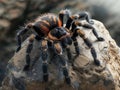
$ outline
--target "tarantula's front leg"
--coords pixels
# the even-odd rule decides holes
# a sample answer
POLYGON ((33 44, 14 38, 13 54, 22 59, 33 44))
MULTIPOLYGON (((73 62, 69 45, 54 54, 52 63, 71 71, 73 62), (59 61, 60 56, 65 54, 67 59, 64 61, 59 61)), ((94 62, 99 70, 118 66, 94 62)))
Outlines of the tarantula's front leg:
POLYGON ((82 18, 84 18, 89 24, 93 24, 94 23, 91 19, 89 14, 86 12, 81 12, 81 13, 70 16, 69 17, 68 19, 65 27, 68 29, 70 29, 70 27, 72 23, 74 20, 78 20, 82 18))
POLYGON ((80 54, 80 50, 78 45, 78 41, 77 41, 76 37, 72 37, 75 48, 75 50, 78 56, 80 54))
POLYGON ((70 45, 72 44, 72 40, 71 37, 65 37, 67 38, 63 38, 61 41, 60 39, 62 47, 66 49, 67 55, 69 60, 73 59, 72 58, 71 50, 70 49, 70 45))
POLYGON ((90 24, 94 24, 94 22, 92 21, 90 16, 89 13, 84 11, 85 12, 81 12, 77 15, 79 15, 79 19, 82 18, 83 18, 90 24))
POLYGON ((93 34, 95 35, 98 41, 104 41, 104 38, 98 36, 98 35, 95 28, 91 25, 89 24, 84 24, 81 26, 89 29, 92 29, 93 34))
POLYGON ((47 40, 42 40, 41 45, 42 49, 41 47, 42 55, 41 54, 42 58, 42 64, 43 78, 46 83, 48 80, 48 60, 47 62, 48 56, 48 49, 47 40))
POLYGON ((98 32, 97 34, 96 30, 92 25, 88 24, 83 24, 79 22, 75 21, 77 22, 73 22, 72 27, 72 32, 77 26, 81 26, 89 29, 92 29, 93 34, 94 34, 98 41, 104 41, 104 38, 98 36, 98 32))
POLYGON ((63 76, 64 74, 65 78, 67 84, 71 84, 71 82, 68 71, 65 58, 64 57, 62 53, 62 49, 59 43, 55 43, 54 46, 58 55, 58 56, 60 60, 61 65, 62 63, 63 76))
POLYGON ((64 23, 64 16, 68 16, 66 17, 69 18, 71 13, 70 10, 66 9, 65 10, 61 10, 59 13, 59 18, 61 21, 62 23, 62 27, 64 23))
POLYGON ((73 32, 72 37, 71 37, 74 43, 75 49, 75 50, 78 56, 80 54, 80 50, 78 44, 78 42, 76 38, 78 36, 77 29, 76 31, 77 26, 74 21, 72 24, 71 32, 72 31, 73 32))
POLYGON ((91 49, 91 53, 93 57, 94 61, 94 62, 98 67, 100 65, 100 61, 97 59, 97 55, 95 49, 89 39, 85 37, 85 34, 82 30, 78 29, 77 32, 80 36, 81 37, 82 37, 87 46, 91 49))
POLYGON ((30 66, 30 60, 31 62, 30 58, 30 54, 32 50, 33 46, 33 40, 34 42, 35 35, 31 35, 29 39, 29 43, 27 48, 26 51, 26 64, 23 70, 24 71, 25 71, 29 70, 30 66))

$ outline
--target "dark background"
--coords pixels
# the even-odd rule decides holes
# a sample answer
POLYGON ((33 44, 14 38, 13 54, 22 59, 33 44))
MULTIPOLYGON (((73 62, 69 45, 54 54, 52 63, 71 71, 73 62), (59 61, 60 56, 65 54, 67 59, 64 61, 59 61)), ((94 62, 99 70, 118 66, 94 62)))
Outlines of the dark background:
POLYGON ((120 4, 120 0, 80 0, 0 0, 0 85, 5 75, 6 67, 8 61, 14 54, 16 47, 16 41, 15 39, 17 30, 21 27, 19 26, 24 26, 26 22, 27 23, 31 21, 43 13, 51 12, 54 13, 58 14, 58 12, 62 9, 69 9, 74 13, 81 11, 89 11, 93 19, 96 19, 104 23, 106 27, 110 32, 111 36, 115 39, 118 45, 120 46, 120 30, 119 32, 120 24, 120 14, 119 10, 120 4))

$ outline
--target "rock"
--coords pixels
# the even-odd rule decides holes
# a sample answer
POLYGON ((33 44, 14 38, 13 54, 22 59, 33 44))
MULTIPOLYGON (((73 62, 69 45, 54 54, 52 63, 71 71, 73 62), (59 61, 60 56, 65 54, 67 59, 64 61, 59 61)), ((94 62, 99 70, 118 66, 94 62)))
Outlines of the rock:
POLYGON ((9 0, 11 1, 7 0, 1 0, 0 3, 1 1, 0 5, 0 9, 1 7, 0 12, 0 39, 1 41, 5 41, 8 37, 8 33, 12 34, 10 35, 13 36, 11 35, 16 31, 12 29, 11 31, 12 25, 16 24, 13 22, 18 20, 17 19, 21 18, 20 17, 23 13, 26 6, 24 5, 27 3, 23 2, 25 3, 21 2, 21 3, 17 0, 9 0))
POLYGON ((9 21, 5 19, 1 19, 0 22, 0 40, 2 40, 5 36, 6 31, 7 32, 10 25, 10 22, 9 21))
POLYGON ((0 25, 1 26, 3 26, 5 28, 10 26, 10 22, 6 21, 8 20, 3 19, 3 21, 1 18, 0 25))
MULTIPOLYGON (((26 6, 25 0, 24 2, 20 2, 20 0, 0 0, 0 51, 1 49, 0 54, 0 85, 1 87, 1 83, 3 79, 5 76, 6 66, 9 59, 7 58, 10 58, 14 53, 13 54, 14 50, 14 48, 12 51, 11 45, 11 44, 15 44, 15 38, 14 33, 16 33, 16 28, 14 29, 12 28, 15 27, 17 27, 17 30, 20 25, 20 24, 17 23, 18 21, 21 23, 19 20, 20 18, 20 17, 24 11, 24 10, 26 6), (8 47, 9 49, 9 50, 7 49, 8 47), (4 72, 1 72, 2 71, 4 72)), ((12 45, 13 46, 15 47, 15 45, 12 45)))
POLYGON ((11 20, 18 18, 21 14, 20 10, 21 11, 20 9, 11 9, 13 10, 9 10, 8 14, 10 18, 8 19, 13 19, 11 20))
MULTIPOLYGON (((96 29, 99 35, 105 39, 106 40, 102 42, 98 42, 93 34, 91 29, 81 28, 85 32, 86 36, 90 39, 97 52, 98 58, 100 60, 101 64, 100 66, 96 66, 93 61, 93 59, 89 48, 88 48, 80 37, 77 38, 78 40, 81 54, 78 57, 74 58, 73 66, 72 67, 71 62, 67 61, 68 62, 68 66, 69 72, 71 79, 72 82, 70 86, 65 83, 64 78, 64 77, 58 63, 58 60, 55 56, 51 63, 49 63, 49 82, 45 83, 42 78, 41 62, 40 55, 41 54, 40 49, 40 42, 39 42, 35 40, 34 43, 34 47, 31 53, 31 67, 30 71, 24 72, 23 69, 25 65, 25 57, 26 53, 25 53, 27 45, 28 45, 28 39, 24 41, 22 45, 22 49, 11 58, 8 65, 8 74, 4 80, 2 84, 2 90, 17 90, 15 89, 22 90, 59 90, 108 90, 120 90, 120 71, 119 73, 120 67, 120 50, 119 48, 109 34, 109 33, 102 23, 98 21, 94 20, 94 25, 93 25, 96 29)), ((71 47, 72 53, 74 56, 74 48, 72 44, 71 47)), ((64 51, 64 55, 67 60, 66 54, 64 51)), ((49 55, 51 56, 50 52, 49 50, 49 55)), ((49 61, 50 62, 50 58, 49 61)))

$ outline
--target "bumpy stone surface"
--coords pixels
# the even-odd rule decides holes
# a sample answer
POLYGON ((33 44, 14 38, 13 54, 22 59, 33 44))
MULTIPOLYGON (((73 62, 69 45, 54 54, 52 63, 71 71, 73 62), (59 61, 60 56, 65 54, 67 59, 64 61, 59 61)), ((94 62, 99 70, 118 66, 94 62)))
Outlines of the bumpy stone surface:
MULTIPOLYGON (((25 90, 23 89, 30 90, 120 90, 120 71, 119 73, 120 67, 120 50, 119 48, 109 34, 109 33, 101 22, 94 20, 94 25, 93 25, 96 29, 99 35, 105 39, 105 41, 101 42, 96 41, 96 37, 93 34, 91 29, 88 29, 80 27, 85 33, 88 38, 89 38, 96 50, 98 57, 99 61, 100 59, 101 64, 100 66, 96 66, 93 61, 93 59, 90 52, 90 49, 88 48, 80 37, 77 38, 79 43, 80 50, 80 54, 78 57, 74 57, 73 65, 74 66, 71 66, 71 62, 67 61, 68 63, 69 72, 71 79, 72 82, 70 86, 65 83, 63 74, 62 73, 57 57, 54 57, 54 59, 50 60, 51 56, 51 51, 49 51, 49 82, 45 83, 42 78, 41 62, 41 58, 40 42, 35 41, 34 43, 34 47, 31 53, 31 70, 27 72, 22 71, 24 67, 25 63, 25 55, 26 48, 28 44, 28 39, 23 43, 22 48, 19 52, 14 54, 14 55, 9 62, 8 67, 8 75, 4 80, 2 84, 1 90, 16 90, 16 86, 18 90, 25 90)), ((75 51, 73 45, 71 45, 71 49, 73 56, 74 56, 75 51)), ((64 52, 65 57, 67 60, 66 53, 66 52, 64 52)))

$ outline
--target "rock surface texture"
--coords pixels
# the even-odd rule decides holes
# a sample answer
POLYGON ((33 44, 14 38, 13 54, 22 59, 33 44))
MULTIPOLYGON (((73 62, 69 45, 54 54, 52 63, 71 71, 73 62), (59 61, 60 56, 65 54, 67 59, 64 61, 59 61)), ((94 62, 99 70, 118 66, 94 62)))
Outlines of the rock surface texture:
MULTIPOLYGON (((8 74, 4 80, 0 89, 1 90, 120 90, 120 50, 119 48, 109 34, 109 33, 101 22, 94 20, 94 22, 95 22, 93 26, 95 27, 98 34, 106 40, 102 42, 100 42, 96 41, 96 38, 93 34, 91 29, 88 29, 80 27, 85 33, 88 38, 89 38, 96 50, 99 61, 100 59, 101 64, 100 66, 96 66, 93 61, 93 59, 89 49, 84 42, 80 37, 77 38, 79 43, 80 50, 80 54, 78 57, 74 58, 73 65, 72 67, 71 62, 67 61, 68 62, 68 66, 69 72, 71 79, 72 82, 70 86, 66 84, 65 80, 64 82, 64 77, 57 58, 55 57, 51 60, 49 60, 49 82, 45 83, 42 78, 41 61, 40 42, 39 42, 35 40, 34 43, 34 47, 31 53, 31 68, 29 71, 25 72, 23 70, 25 63, 26 48, 28 44, 28 39, 26 39, 22 46, 22 48, 19 52, 14 54, 14 55, 11 59, 8 64, 8 74)), ((73 45, 71 45, 71 50, 74 57, 75 51, 73 45)), ((49 58, 52 58, 50 57, 51 55, 51 51, 49 51, 49 58)), ((66 52, 64 52, 65 57, 67 60, 66 53, 66 52)))

